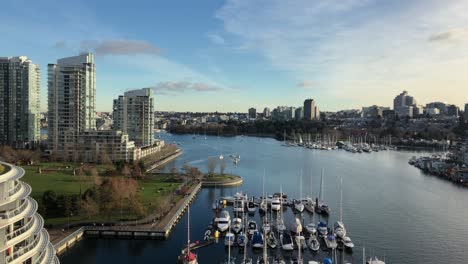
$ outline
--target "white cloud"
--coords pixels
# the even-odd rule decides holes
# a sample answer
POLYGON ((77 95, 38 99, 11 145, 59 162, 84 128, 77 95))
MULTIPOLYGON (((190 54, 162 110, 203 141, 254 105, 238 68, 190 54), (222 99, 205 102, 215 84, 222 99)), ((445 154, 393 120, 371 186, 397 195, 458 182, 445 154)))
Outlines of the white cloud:
POLYGON ((207 33, 207 35, 206 35, 209 40, 215 44, 220 45, 226 44, 225 43, 225 39, 221 36, 219 34, 211 33, 207 33))
POLYGON ((407 89, 420 97, 424 101, 438 98, 460 104, 462 99, 455 95, 468 86, 468 75, 460 73, 460 63, 468 67, 468 50, 463 38, 459 38, 468 24, 468 2, 459 0, 435 1, 437 0, 393 1, 384 2, 367 0, 333 1, 312 1, 302 0, 292 1, 270 0, 259 1, 245 0, 229 0, 215 15, 223 22, 225 33, 239 38, 242 48, 260 53, 275 67, 290 73, 293 78, 301 80, 313 79, 316 86, 321 88, 319 96, 323 99, 330 97, 358 106, 369 103, 390 104, 394 95, 403 89, 407 89), (454 39, 461 40, 450 45, 435 45, 427 39, 454 39))

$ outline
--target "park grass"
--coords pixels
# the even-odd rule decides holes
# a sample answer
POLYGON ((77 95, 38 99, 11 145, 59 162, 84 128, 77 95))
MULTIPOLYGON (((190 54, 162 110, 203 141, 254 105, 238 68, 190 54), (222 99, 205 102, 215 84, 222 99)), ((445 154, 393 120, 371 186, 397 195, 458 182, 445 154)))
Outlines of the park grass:
POLYGON ((227 181, 236 180, 240 178, 240 176, 238 176, 230 174, 214 174, 216 175, 208 176, 205 179, 205 180, 211 182, 216 182, 227 181))
MULTIPOLYGON (((96 180, 104 180, 107 176, 77 176, 73 175, 73 169, 76 165, 69 163, 58 163, 50 162, 32 166, 23 166, 26 172, 22 180, 29 184, 32 188, 32 192, 31 196, 40 202, 44 193, 49 190, 53 191, 58 195, 77 195, 94 186, 96 180), (38 173, 38 166, 42 168, 42 173, 38 173)), ((155 175, 149 175, 147 178, 138 180, 138 198, 142 204, 147 213, 152 213, 157 207, 158 202, 168 197, 176 191, 182 182, 181 180, 175 180, 173 176, 169 174, 157 174, 155 175)), ((125 212, 124 216, 119 213, 111 215, 100 215, 90 218, 83 216, 79 216, 52 218, 46 218, 44 223, 48 226, 62 226, 67 224, 70 219, 70 223, 86 221, 87 222, 104 222, 124 220, 135 220, 137 216, 129 212, 125 212)), ((98 165, 98 171, 105 170, 107 165, 98 165)), ((174 198, 177 201, 183 197, 177 194, 174 198)), ((111 176, 115 178, 120 176, 111 176)))

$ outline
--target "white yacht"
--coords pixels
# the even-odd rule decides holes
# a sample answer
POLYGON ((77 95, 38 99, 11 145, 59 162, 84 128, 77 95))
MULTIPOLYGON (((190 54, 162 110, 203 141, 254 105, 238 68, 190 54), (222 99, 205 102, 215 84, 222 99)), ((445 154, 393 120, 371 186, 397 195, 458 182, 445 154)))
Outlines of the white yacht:
POLYGON ((333 235, 329 235, 325 237, 324 236, 324 241, 327 247, 328 248, 333 250, 337 248, 337 241, 335 236, 333 235))
POLYGON ((274 211, 279 211, 281 208, 281 201, 280 197, 276 196, 272 196, 274 197, 271 200, 271 209, 274 211))
POLYGON ((243 227, 242 220, 241 218, 234 218, 232 221, 232 227, 231 227, 233 232, 237 234, 238 233, 242 230, 243 227))
POLYGON ((307 224, 305 227, 306 231, 311 235, 316 235, 317 231, 316 226, 315 224, 311 222, 312 223, 307 224))
POLYGON ((301 213, 303 212, 305 208, 303 202, 302 204, 302 200, 295 200, 293 201, 294 205, 294 209, 299 212, 301 213))
POLYGON ((220 217, 216 218, 215 220, 217 224, 218 231, 223 232, 227 231, 229 229, 231 222, 231 220, 230 215, 228 211, 223 210, 220 214, 220 217))
POLYGON ((342 242, 345 247, 345 248, 349 249, 353 249, 354 248, 354 244, 351 239, 350 237, 346 237, 346 236, 342 238, 342 242))
POLYGON ((295 218, 295 222, 291 225, 291 232, 295 234, 299 234, 301 233, 303 228, 302 227, 301 220, 300 222, 299 218, 295 218))
POLYGON ((346 238, 346 229, 343 223, 344 222, 338 221, 334 223, 334 231, 335 233, 338 238, 343 239, 345 236, 346 238))

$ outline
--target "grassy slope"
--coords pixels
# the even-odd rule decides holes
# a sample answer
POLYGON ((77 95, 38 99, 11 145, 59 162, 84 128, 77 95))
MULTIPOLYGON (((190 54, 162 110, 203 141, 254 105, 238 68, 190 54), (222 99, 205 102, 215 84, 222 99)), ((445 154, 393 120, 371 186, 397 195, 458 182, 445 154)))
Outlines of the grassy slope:
MULTIPOLYGON (((42 174, 37 173, 37 166, 22 166, 26 171, 26 175, 21 179, 31 185, 32 189, 32 196, 37 200, 41 200, 44 192, 48 190, 53 190, 58 195, 63 194, 67 195, 76 194, 83 192, 94 184, 93 177, 89 176, 74 176, 70 164, 52 163, 45 163, 40 165, 43 170, 42 174), (46 171, 47 168, 61 168, 61 171, 46 171)), ((141 202, 148 212, 152 212, 155 208, 156 202, 168 196, 176 190, 181 182, 167 182, 168 175, 157 175, 147 179, 138 181, 140 189, 138 195, 141 202)), ((86 219, 82 216, 74 216, 70 218, 70 222, 83 220, 90 221, 105 221, 116 220, 121 217, 118 211, 114 216, 97 216, 92 219, 86 219)), ((68 217, 45 219, 47 225, 62 225, 68 222, 68 217)), ((132 220, 135 216, 124 212, 124 218, 132 220)), ((98 170, 104 170, 106 165, 98 167, 98 170)))

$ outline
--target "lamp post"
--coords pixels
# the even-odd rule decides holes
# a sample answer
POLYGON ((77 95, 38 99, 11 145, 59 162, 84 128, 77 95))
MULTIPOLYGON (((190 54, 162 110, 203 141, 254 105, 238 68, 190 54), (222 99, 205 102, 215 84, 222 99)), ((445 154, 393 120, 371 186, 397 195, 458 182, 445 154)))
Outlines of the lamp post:
POLYGON ((73 216, 73 213, 70 213, 68 216, 68 220, 67 231, 68 233, 70 226, 70 216, 73 216))

